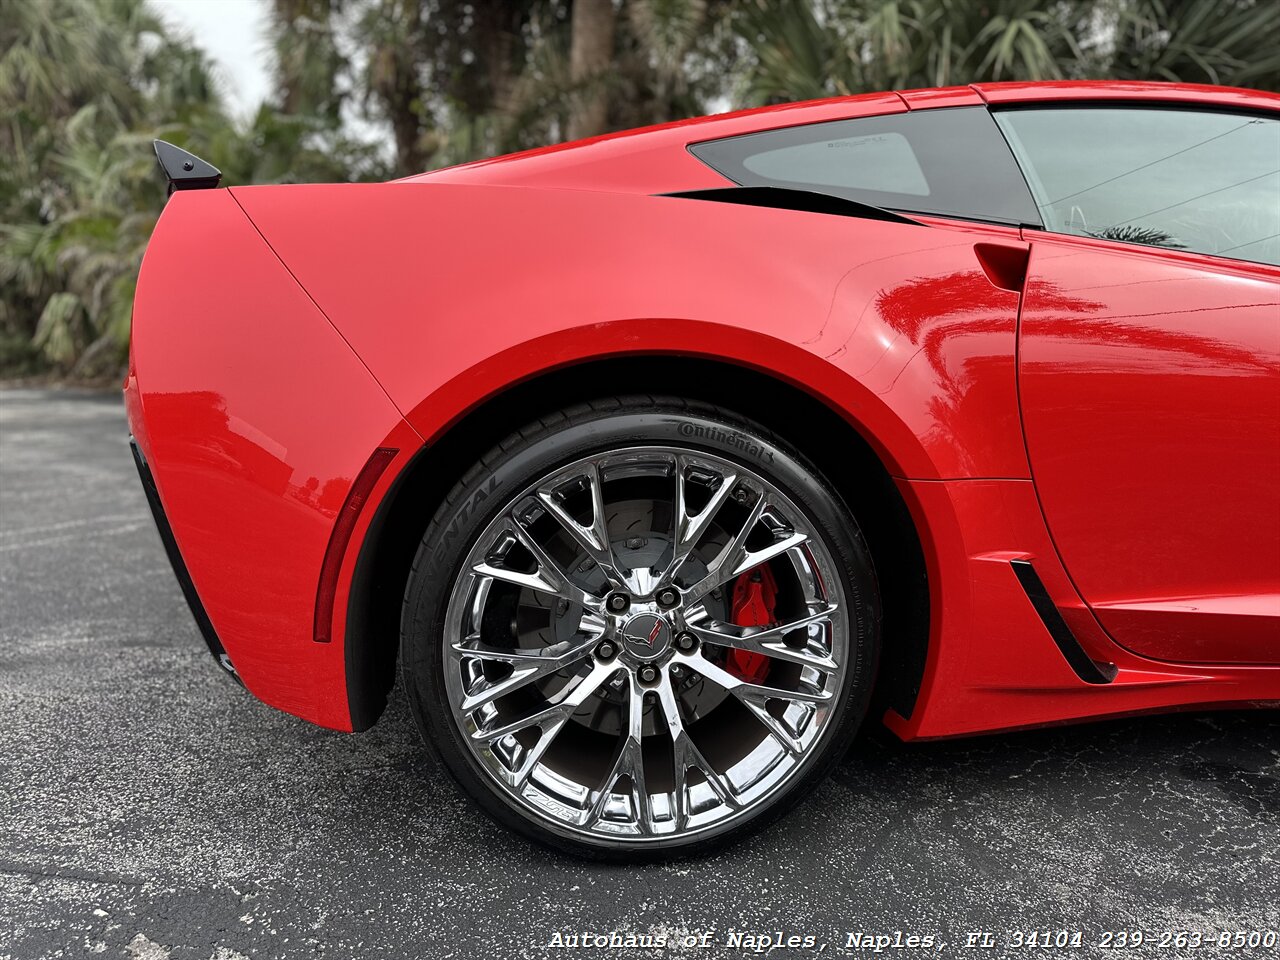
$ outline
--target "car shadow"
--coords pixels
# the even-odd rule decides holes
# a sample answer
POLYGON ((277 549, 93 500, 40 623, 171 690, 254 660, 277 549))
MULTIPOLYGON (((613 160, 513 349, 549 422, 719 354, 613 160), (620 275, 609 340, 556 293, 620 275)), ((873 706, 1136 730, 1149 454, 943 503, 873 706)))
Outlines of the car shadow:
MULTIPOLYGON (((1215 809, 1229 804, 1251 819, 1268 820, 1280 811, 1280 768, 1274 748, 1280 741, 1280 710, 1241 711, 1127 718, 959 739, 904 743, 878 725, 865 725, 813 802, 822 823, 838 824, 842 816, 859 816, 873 809, 891 818, 894 810, 918 810, 940 797, 999 797, 1012 789, 1042 795, 1050 805, 1061 802, 1102 809, 1123 790, 1134 791, 1134 798, 1120 801, 1140 808, 1145 793, 1166 791, 1176 798, 1189 789, 1215 809)), ((395 776, 379 777, 379 791, 347 797, 346 815, 403 840, 407 836, 426 838, 421 822, 447 823, 451 844, 463 849, 500 849, 513 869, 545 869, 549 862, 577 870, 583 863, 517 837, 486 817, 452 780, 436 754, 420 737, 398 685, 379 724, 367 735, 390 747, 395 776)), ((795 842, 789 831, 814 829, 799 816, 785 817, 756 841, 755 854, 740 846, 715 855, 733 860, 759 855, 761 847, 795 842)), ((818 832, 802 841, 815 851, 840 840, 818 832)), ((625 870, 634 868, 594 864, 592 870, 625 870)))
POLYGON ((1135 769, 1160 769, 1165 777, 1211 786, 1230 804, 1256 816, 1280 814, 1280 769, 1275 746, 1280 743, 1280 710, 1260 709, 1138 716, 935 741, 902 742, 884 729, 869 724, 861 731, 833 776, 844 785, 900 783, 946 775, 979 775, 992 779, 1013 778, 1056 781, 1066 769, 1104 782, 1109 777, 1128 779, 1135 769))

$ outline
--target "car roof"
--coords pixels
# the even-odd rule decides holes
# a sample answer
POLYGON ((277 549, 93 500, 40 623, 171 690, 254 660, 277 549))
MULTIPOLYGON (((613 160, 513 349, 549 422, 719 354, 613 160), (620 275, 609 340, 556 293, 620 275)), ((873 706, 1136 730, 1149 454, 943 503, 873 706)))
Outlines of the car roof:
POLYGON ((692 189, 724 185, 718 176, 699 183, 697 171, 681 161, 690 159, 684 149, 691 143, 802 124, 879 115, 939 107, 989 104, 1004 106, 1023 103, 1126 101, 1190 104, 1220 108, 1280 110, 1280 95, 1253 90, 1186 83, 1111 81, 1042 81, 987 83, 949 87, 873 93, 759 107, 626 130, 476 161, 408 177, 404 181, 499 183, 634 190, 644 192, 660 191, 678 169, 680 185, 668 189, 692 189), (601 176, 605 167, 612 168, 611 174, 601 176))
POLYGON ((1039 103, 1057 101, 1088 101, 1111 100, 1146 102, 1159 101, 1224 108, 1280 110, 1280 95, 1257 90, 1200 84, 1134 81, 1078 80, 1072 81, 1009 82, 975 84, 970 87, 989 104, 1039 103))

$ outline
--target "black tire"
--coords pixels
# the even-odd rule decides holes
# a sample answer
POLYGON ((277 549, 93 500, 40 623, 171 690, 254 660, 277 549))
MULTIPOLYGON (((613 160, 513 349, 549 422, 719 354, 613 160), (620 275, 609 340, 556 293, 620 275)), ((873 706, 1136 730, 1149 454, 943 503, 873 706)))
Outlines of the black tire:
POLYGON ((763 828, 801 800, 826 776, 853 739, 867 709, 879 655, 879 593, 870 555, 853 517, 826 480, 801 453, 763 426, 703 403, 668 397, 625 396, 600 399, 550 414, 512 433, 467 470, 439 507, 424 534, 407 585, 402 617, 401 662, 410 705, 423 737, 436 751, 458 783, 497 821, 541 843, 588 858, 642 861, 703 853, 763 828), (499 790, 473 756, 452 712, 445 681, 445 626, 451 592, 473 543, 506 505, 530 485, 560 467, 600 452, 639 445, 658 445, 691 449, 745 466, 789 496, 834 561, 847 607, 847 666, 823 732, 792 777, 752 810, 719 828, 689 837, 652 840, 643 844, 611 838, 570 835, 518 805, 499 790))

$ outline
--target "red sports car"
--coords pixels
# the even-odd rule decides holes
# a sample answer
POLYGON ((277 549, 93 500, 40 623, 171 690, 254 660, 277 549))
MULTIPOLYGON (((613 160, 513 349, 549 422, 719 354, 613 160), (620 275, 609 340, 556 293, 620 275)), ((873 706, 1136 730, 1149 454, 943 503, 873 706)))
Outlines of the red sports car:
POLYGON ((329 728, 361 731, 378 721, 398 668, 423 735, 479 805, 519 832, 584 855, 635 858, 701 850, 760 827, 814 788, 868 717, 908 741, 1160 710, 1280 703, 1280 95, 1243 90, 1137 83, 989 84, 842 98, 693 120, 489 160, 382 184, 216 188, 218 171, 175 146, 156 144, 172 194, 141 267, 126 397, 138 466, 163 538, 196 620, 219 664, 265 703, 329 728))

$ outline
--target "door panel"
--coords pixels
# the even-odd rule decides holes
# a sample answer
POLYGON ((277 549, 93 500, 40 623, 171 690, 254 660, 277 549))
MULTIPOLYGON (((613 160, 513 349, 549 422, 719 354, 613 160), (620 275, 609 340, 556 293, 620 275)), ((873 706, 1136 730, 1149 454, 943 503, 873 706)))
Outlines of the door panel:
POLYGON ((1019 338, 1020 399, 1032 473, 1050 531, 1077 588, 1115 640, 1141 655, 1172 661, 1280 663, 1280 271, 1183 254, 1147 251, 1102 241, 1040 235, 1034 241, 1019 338))

